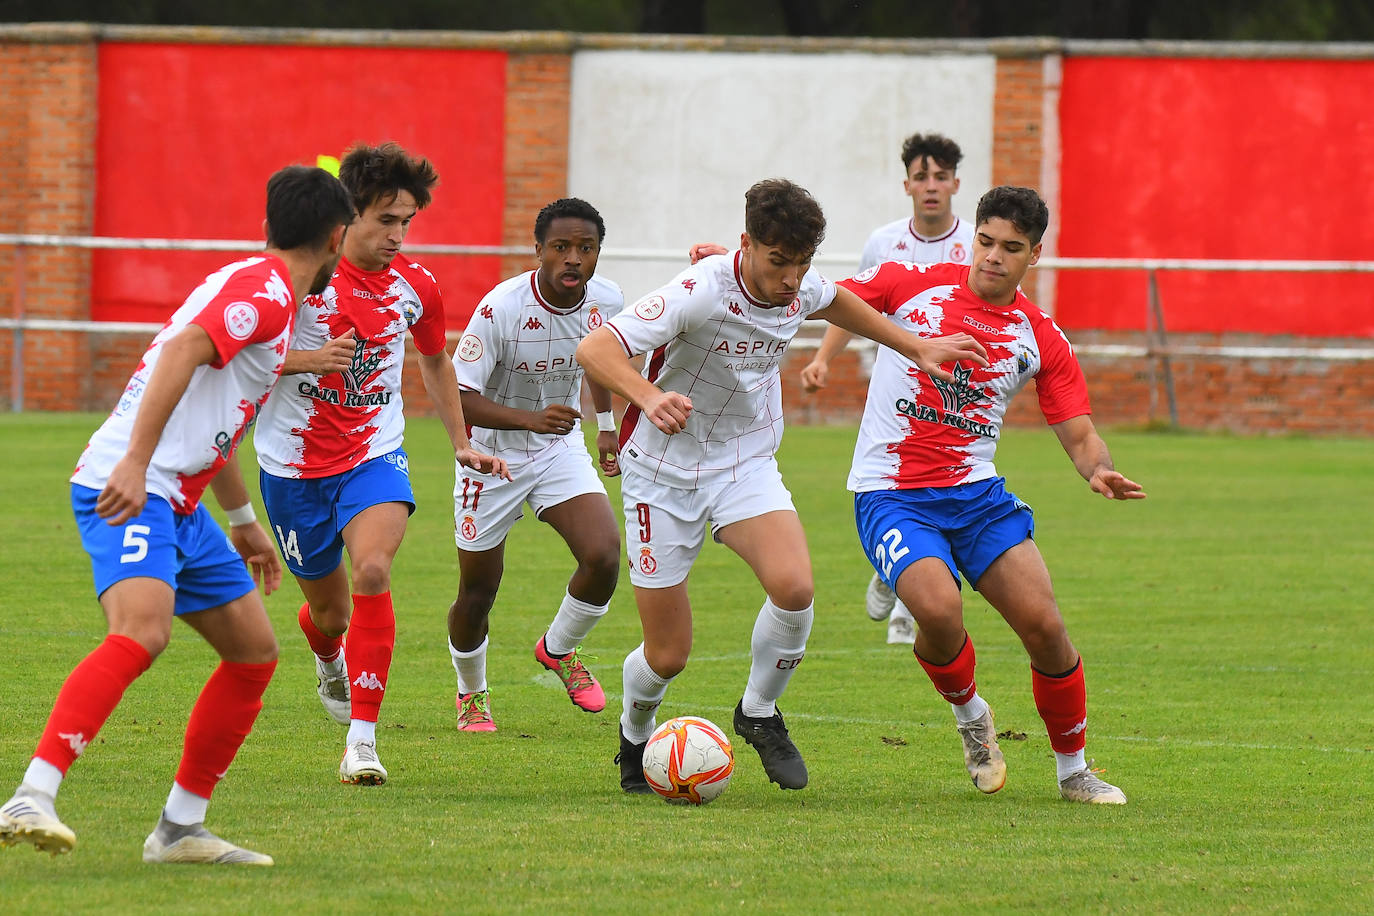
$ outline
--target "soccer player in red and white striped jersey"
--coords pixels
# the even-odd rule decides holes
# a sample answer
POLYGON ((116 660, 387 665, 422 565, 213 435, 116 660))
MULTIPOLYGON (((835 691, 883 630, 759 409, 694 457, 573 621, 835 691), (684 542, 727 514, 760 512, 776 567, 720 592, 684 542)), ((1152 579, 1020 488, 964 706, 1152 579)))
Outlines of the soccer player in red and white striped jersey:
POLYGON ((272 857, 236 846, 208 832, 203 825, 211 794, 254 724, 277 660, 277 643, 254 581, 261 579, 268 594, 280 584, 281 568, 269 537, 256 520, 234 456, 241 437, 279 378, 301 297, 322 290, 337 263, 346 226, 353 220, 353 204, 337 179, 322 170, 295 166, 277 172, 267 184, 267 251, 228 265, 206 278, 154 338, 109 418, 92 437, 71 479, 72 504, 84 546, 91 557, 96 593, 108 620, 108 637, 73 670, 61 688, 34 757, 15 796, 0 809, 0 846, 22 841, 55 853, 71 850, 76 835, 55 816, 55 796, 70 766, 91 744, 125 692, 167 645, 174 615, 198 631, 222 658, 190 714, 180 766, 157 827, 144 843, 144 862, 272 865, 272 857), (228 540, 200 501, 207 485, 230 518, 228 540))

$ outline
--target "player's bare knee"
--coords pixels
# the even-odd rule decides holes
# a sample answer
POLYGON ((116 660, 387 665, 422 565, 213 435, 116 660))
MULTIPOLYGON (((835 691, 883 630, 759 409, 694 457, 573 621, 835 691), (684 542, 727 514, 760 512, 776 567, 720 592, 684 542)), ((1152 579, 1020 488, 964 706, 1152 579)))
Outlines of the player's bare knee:
POLYGON ((811 606, 814 600, 814 586, 810 578, 805 578, 783 583, 768 590, 768 597, 775 607, 787 611, 799 611, 811 606))
POLYGON ((378 557, 366 557, 354 562, 352 588, 356 594, 373 595, 384 593, 390 589, 390 573, 391 563, 389 559, 378 557))
POLYGON ((651 669, 661 678, 668 679, 675 677, 685 669, 688 660, 689 650, 673 647, 660 647, 652 649, 646 645, 644 651, 645 659, 651 669))

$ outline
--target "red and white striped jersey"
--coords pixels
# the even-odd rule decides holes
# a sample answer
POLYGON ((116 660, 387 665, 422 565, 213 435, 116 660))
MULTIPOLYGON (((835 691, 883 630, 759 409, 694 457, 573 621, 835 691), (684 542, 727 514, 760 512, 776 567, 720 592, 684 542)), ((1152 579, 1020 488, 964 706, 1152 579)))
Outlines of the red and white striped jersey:
POLYGON ((909 217, 882 226, 872 233, 863 248, 859 268, 861 272, 889 260, 923 263, 951 262, 966 265, 971 263, 974 226, 955 217, 952 227, 946 232, 935 238, 927 238, 916 233, 913 219, 909 217))
MULTIPOLYGON (((584 336, 621 311, 625 302, 619 285, 595 275, 589 281, 583 299, 569 310, 559 310, 540 295, 534 270, 501 282, 481 299, 452 358, 461 388, 479 393, 502 406, 537 412, 557 403, 579 410, 583 371, 573 355, 584 336)), ((497 430, 471 425, 468 432, 474 447, 506 459, 513 468, 524 464, 550 448, 585 447, 578 423, 569 435, 542 434, 524 430, 497 430)))
POLYGON ((894 350, 879 346, 847 485, 854 492, 948 486, 996 477, 993 457, 1007 406, 1015 394, 1034 377, 1041 411, 1050 425, 1090 413, 1089 397, 1081 368, 1065 335, 1052 319, 1019 292, 1008 307, 991 306, 967 289, 969 266, 888 262, 841 283, 905 330, 927 338, 966 331, 987 349, 990 367, 955 366, 955 382, 935 381, 894 350))
POLYGON ((741 252, 706 257, 608 322, 629 355, 646 354, 643 375, 657 387, 685 394, 692 399, 693 409, 684 432, 671 436, 663 434, 632 404, 622 422, 620 462, 640 474, 671 487, 689 490, 708 483, 736 480, 753 468, 755 460, 772 458, 782 441, 783 421, 779 367, 792 340, 805 318, 833 302, 836 286, 813 268, 804 275, 797 298, 787 306, 773 307, 750 296, 740 276, 741 252))
POLYGON ((253 434, 261 468, 276 477, 315 478, 338 475, 402 446, 404 427, 402 376, 407 329, 421 354, 431 355, 444 350, 446 329, 442 297, 434 276, 417 263, 398 257, 388 268, 374 272, 363 271, 343 258, 323 295, 306 297, 290 347, 294 350, 314 350, 351 329, 355 336, 355 352, 350 369, 321 376, 310 373, 288 375, 269 400, 253 434))
POLYGON ((168 419, 147 470, 147 492, 167 499, 176 513, 188 515, 195 510, 208 483, 228 460, 279 378, 297 312, 289 271, 280 258, 263 254, 232 263, 209 275, 175 312, 149 345, 113 412, 90 439, 70 481, 100 491, 117 462, 126 454, 134 424, 165 343, 193 324, 207 331, 218 353, 214 361, 196 368, 182 397, 168 419))

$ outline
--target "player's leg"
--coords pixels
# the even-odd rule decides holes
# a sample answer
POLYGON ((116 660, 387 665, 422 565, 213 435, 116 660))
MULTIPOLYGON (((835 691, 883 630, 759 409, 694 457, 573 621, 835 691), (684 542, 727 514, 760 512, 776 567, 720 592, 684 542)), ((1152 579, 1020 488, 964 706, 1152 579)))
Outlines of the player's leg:
POLYGON ((976 687, 976 659, 973 644, 965 629, 958 575, 950 546, 940 527, 947 508, 944 494, 923 490, 862 493, 856 496, 856 522, 863 547, 881 576, 895 584, 897 597, 911 612, 916 623, 913 648, 916 659, 938 692, 950 704, 962 744, 966 768, 977 789, 986 793, 997 792, 1005 783, 1005 761, 996 740, 991 711, 976 687))
POLYGON ((307 479, 283 478, 259 472, 260 488, 269 521, 287 568, 293 575, 305 599, 297 615, 297 623, 315 658, 318 697, 329 716, 341 725, 350 724, 349 678, 342 643, 352 612, 351 593, 346 569, 342 563, 344 543, 334 508, 342 482, 342 476, 307 479))
POLYGON ((70 767, 92 742, 127 690, 168 644, 173 613, 176 560, 175 520, 169 503, 152 495, 141 514, 114 528, 94 513, 97 491, 73 485, 71 492, 73 509, 83 545, 91 558, 95 587, 109 627, 106 638, 71 671, 59 691, 34 755, 14 796, 0 808, 0 846, 24 842, 54 854, 69 851, 75 844, 75 834, 57 818, 54 799, 70 767))
POLYGON ((703 544, 708 501, 702 492, 666 488, 627 469, 622 476, 621 491, 626 524, 626 549, 630 563, 630 576, 644 637, 644 641, 627 655, 622 667, 623 692, 619 749, 615 759, 619 765, 621 788, 628 793, 651 794, 642 772, 642 757, 645 744, 655 728, 655 714, 673 678, 685 668, 692 646, 692 619, 686 579, 703 544))
POLYGON ((810 557, 804 531, 774 462, 724 487, 713 498, 713 519, 716 526, 715 538, 745 559, 767 594, 758 613, 751 636, 751 666, 746 688, 734 715, 734 730, 758 752, 769 779, 785 789, 803 789, 809 776, 802 757, 792 740, 776 704, 802 659, 814 619, 814 587, 810 557))
POLYGON ((504 571, 504 539, 490 550, 458 550, 460 578, 458 593, 448 612, 448 647, 457 677, 457 692, 455 702, 458 714, 457 727, 459 731, 494 732, 486 672, 490 612, 494 604, 504 571))
POLYGON ((1121 790, 1101 780, 1086 763, 1085 750, 1087 718, 1086 691, 1082 660, 1070 639, 1054 597, 1050 576, 1037 546, 1029 537, 999 554, 976 580, 976 587, 1017 633, 1030 658, 1033 693, 1039 714, 1044 721, 1056 759, 1056 771, 1063 798, 1090 803, 1125 804, 1126 798, 1121 790))
MULTIPOLYGON (((587 712, 600 712, 605 706, 605 693, 579 656, 581 644, 606 612, 617 582, 621 560, 619 535, 609 502, 604 492, 586 492, 546 508, 538 517, 553 527, 566 542, 577 564, 559 608, 547 631, 535 646, 535 657, 545 667, 560 677, 572 702, 587 712)), ((587 469, 594 476, 587 459, 587 469)))

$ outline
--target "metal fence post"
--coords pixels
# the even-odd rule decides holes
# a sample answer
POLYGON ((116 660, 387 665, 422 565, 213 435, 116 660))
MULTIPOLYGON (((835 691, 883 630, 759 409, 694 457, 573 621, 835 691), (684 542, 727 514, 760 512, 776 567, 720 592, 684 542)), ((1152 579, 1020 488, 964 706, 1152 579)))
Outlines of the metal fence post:
POLYGON ((12 413, 22 413, 24 408, 24 328, 23 323, 26 316, 25 288, 26 272, 26 245, 15 245, 14 253, 13 288, 13 315, 15 319, 15 325, 12 331, 12 360, 11 377, 12 413))
POLYGON ((1156 270, 1150 269, 1148 273, 1149 301, 1155 331, 1154 342, 1167 397, 1171 428, 1179 428, 1179 419, 1165 325, 1158 290, 1156 270))

